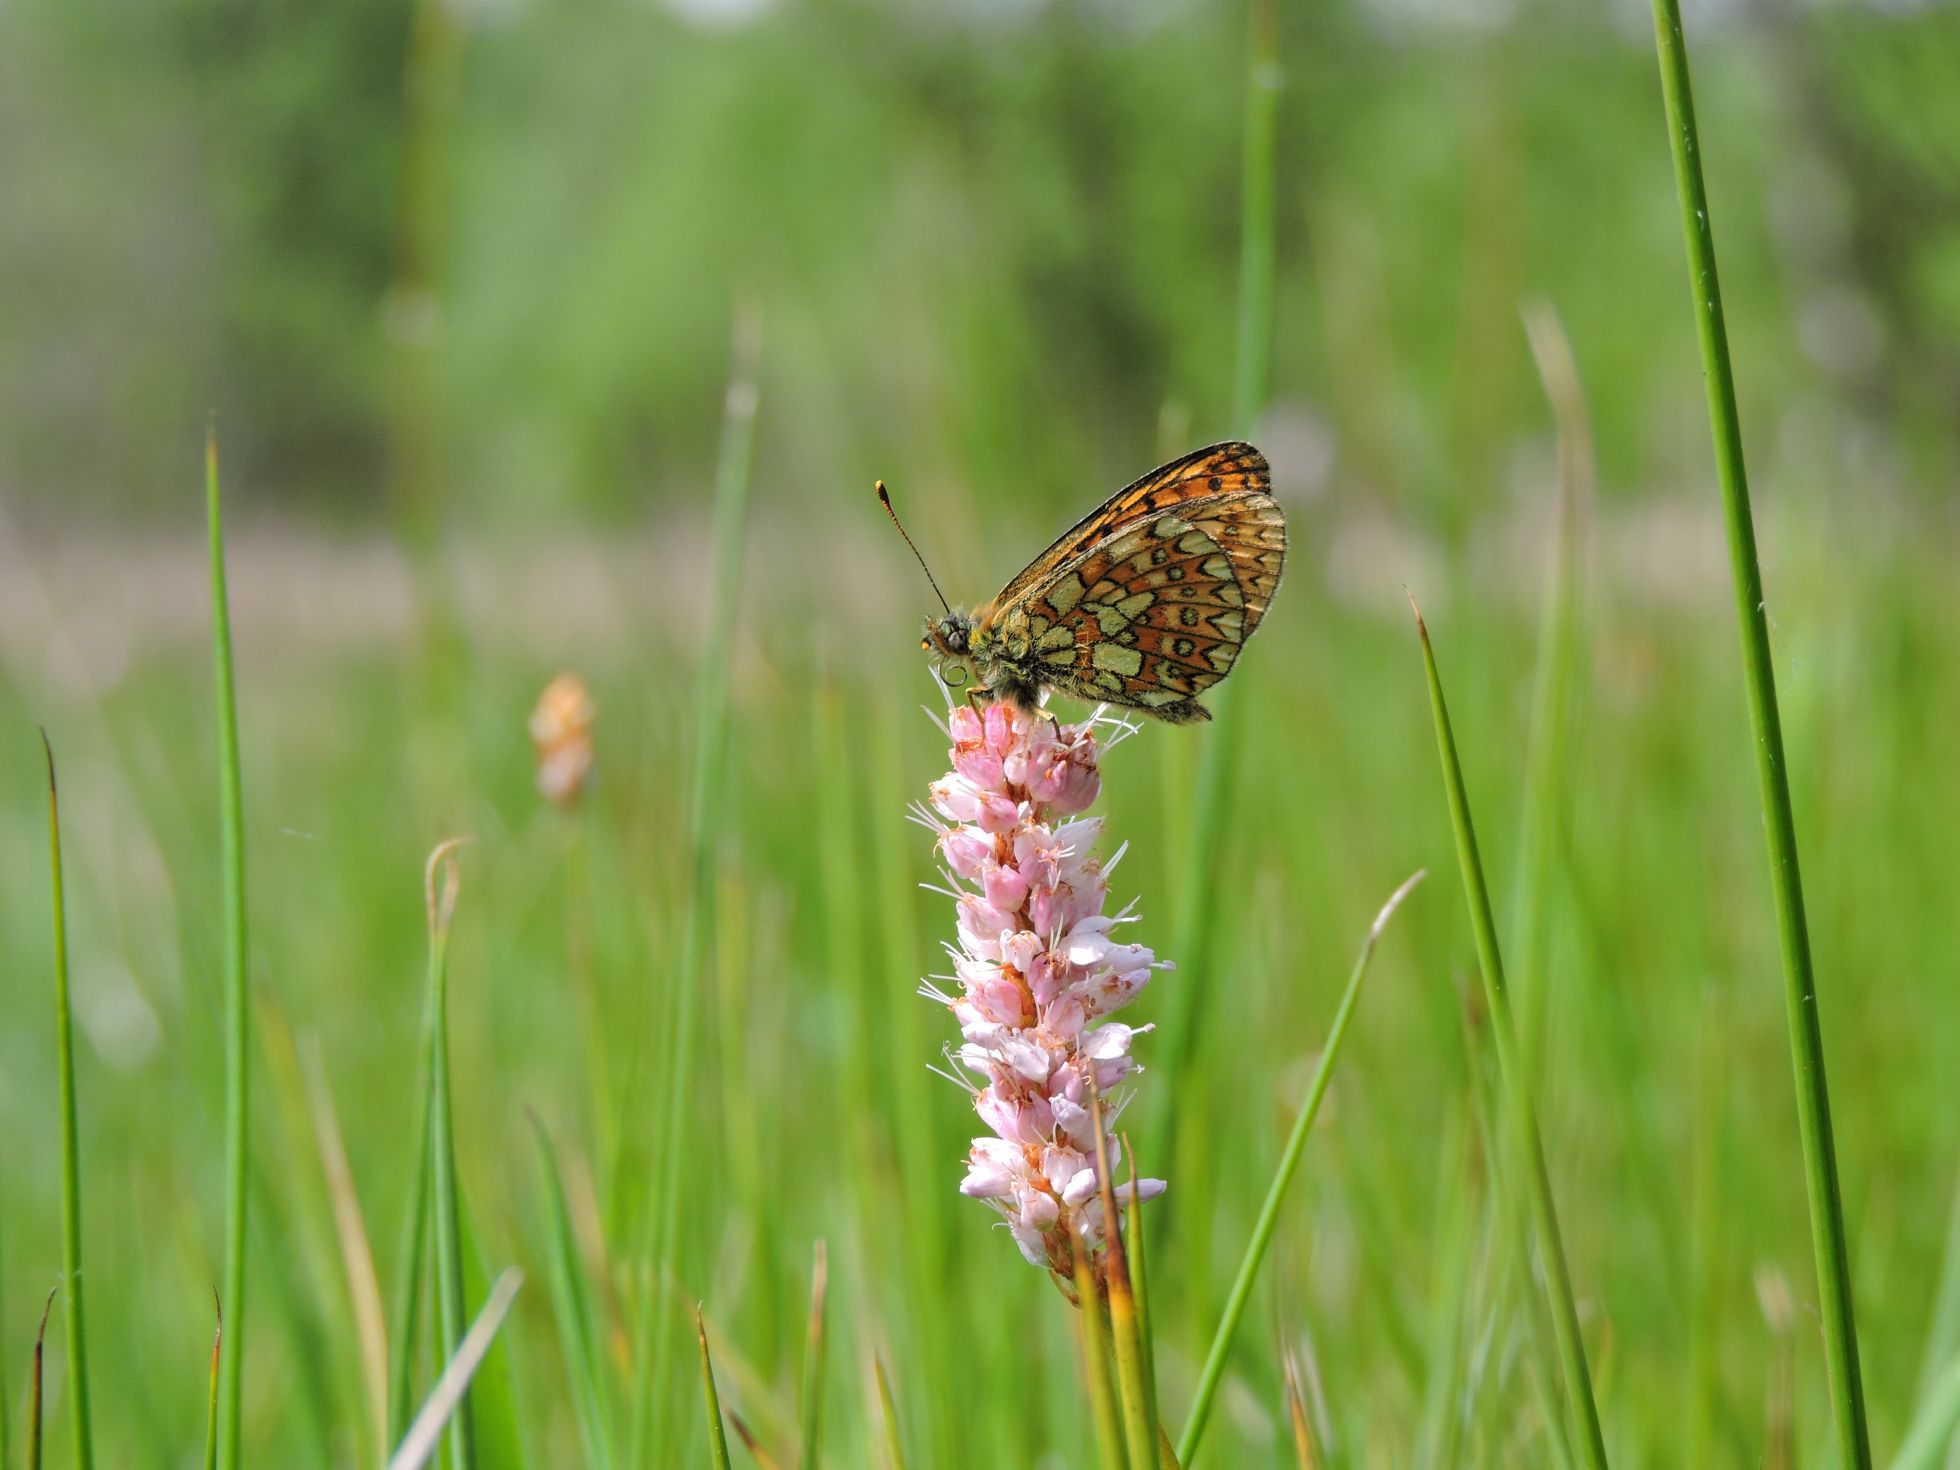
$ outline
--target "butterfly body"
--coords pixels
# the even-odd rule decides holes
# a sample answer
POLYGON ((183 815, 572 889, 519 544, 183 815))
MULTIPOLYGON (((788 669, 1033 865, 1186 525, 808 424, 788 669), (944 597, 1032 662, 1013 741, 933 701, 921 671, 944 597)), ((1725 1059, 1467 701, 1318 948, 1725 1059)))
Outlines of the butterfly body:
POLYGON ((1255 448, 1236 441, 1195 451, 1137 480, 1080 521, 980 610, 928 621, 923 646, 938 656, 944 674, 957 670, 989 695, 1032 709, 1049 688, 1092 703, 1117 704, 1177 724, 1211 717, 1195 697, 1227 675, 1267 608, 1281 576, 1287 540, 1283 515, 1270 495, 1267 463, 1255 448))

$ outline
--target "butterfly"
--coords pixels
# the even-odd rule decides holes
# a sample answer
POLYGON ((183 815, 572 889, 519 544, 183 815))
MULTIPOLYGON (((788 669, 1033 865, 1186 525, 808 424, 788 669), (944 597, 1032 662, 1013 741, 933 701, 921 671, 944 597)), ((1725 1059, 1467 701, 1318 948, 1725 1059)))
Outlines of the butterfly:
MULTIPOLYGON (((1228 674, 1265 613, 1281 578, 1286 548, 1285 517, 1270 492, 1268 463, 1256 448, 1241 441, 1199 449, 1156 469, 1115 494, 1065 533, 972 615, 952 609, 901 524, 899 528, 946 608, 943 618, 928 618, 921 647, 936 657, 941 677, 953 688, 973 680, 987 696, 1035 710, 1045 690, 1132 709, 1175 724, 1211 718, 1196 697, 1228 674)), ((876 487, 888 514, 899 524, 882 481, 876 487)))

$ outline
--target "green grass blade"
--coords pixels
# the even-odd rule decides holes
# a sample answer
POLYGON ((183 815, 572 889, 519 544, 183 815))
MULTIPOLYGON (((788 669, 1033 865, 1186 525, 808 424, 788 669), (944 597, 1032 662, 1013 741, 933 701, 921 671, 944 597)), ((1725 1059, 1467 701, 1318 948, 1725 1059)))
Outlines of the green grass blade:
POLYGON ((1828 1096, 1821 1019, 1815 984, 1763 586, 1757 553, 1741 433, 1679 0, 1653 0, 1657 50, 1729 550, 1784 974, 1786 1007, 1830 1389, 1839 1457, 1848 1470, 1867 1470, 1872 1463, 1860 1370, 1847 1242, 1828 1096))
POLYGON ((1960 1356, 1956 1356, 1936 1380, 1922 1402, 1892 1463, 1891 1470, 1937 1470, 1943 1464, 1956 1424, 1960 1422, 1960 1356))
POLYGON ((1520 818, 1519 873, 1512 918, 1512 989, 1518 1000, 1520 1048, 1535 1076, 1539 1075, 1545 1017, 1549 1006, 1550 901, 1556 858, 1570 810, 1567 750, 1579 666, 1582 551, 1595 474, 1589 417, 1570 346, 1556 312, 1548 303, 1536 300, 1523 308, 1525 332, 1556 427, 1558 468, 1552 548, 1544 589, 1527 745, 1525 798, 1520 818))
POLYGON ((45 731, 41 732, 47 766, 57 1054, 59 1089, 63 1237, 64 1317, 76 1464, 85 1470, 94 1463, 83 1303, 82 1257, 82 1222, 78 1129, 64 883, 56 769, 51 745, 45 731))
POLYGON ((1960 1180, 1957 1180, 1926 1339, 1923 1349, 1917 1396, 1922 1400, 1932 1392, 1949 1360, 1960 1350, 1960 1180))
POLYGON ((351 1168, 317 1039, 309 1037, 300 1058, 314 1139, 319 1154, 352 1321, 362 1398, 376 1461, 384 1459, 391 1440, 387 1418, 387 1378, 385 1314, 367 1230, 354 1185, 351 1168))
POLYGON ((221 1464, 234 1470, 242 1464, 240 1440, 243 1378, 249 1146, 247 935, 241 758, 220 502, 217 442, 214 427, 205 440, 206 499, 219 770, 224 947, 223 1018, 225 1050, 225 1249, 223 1297, 232 1312, 231 1351, 223 1356, 220 1390, 219 1447, 221 1464))
POLYGON ((699 1304, 695 1313, 704 1399, 708 1419, 711 1459, 715 1470, 729 1470, 730 1462, 725 1430, 704 1321, 699 1304))
POLYGON ((1284 1198, 1323 1100, 1378 941, 1393 913, 1425 874, 1420 869, 1393 892, 1375 917, 1352 969, 1307 1094, 1267 1192, 1207 1356, 1188 1416, 1175 1450, 1179 1464, 1190 1465, 1202 1439, 1233 1340, 1279 1218, 1284 1198))
POLYGON ((1147 1277, 1147 1242, 1142 1199, 1139 1195, 1135 1153, 1130 1139, 1126 1135, 1122 1141, 1130 1188, 1127 1212, 1128 1246, 1126 1264, 1136 1304, 1143 1359, 1143 1385, 1148 1398, 1147 1410, 1155 1442, 1163 1439, 1156 1370, 1154 1331, 1147 1277))
POLYGON ((614 1455, 600 1345, 596 1334, 594 1313, 580 1258, 562 1177, 550 1137, 542 1122, 533 1115, 547 1215, 550 1291, 586 1463, 601 1470, 611 1470, 614 1455))
POLYGON ((463 1409, 471 1380, 490 1350, 512 1302, 523 1283, 522 1272, 510 1267, 497 1278, 483 1307, 450 1356, 429 1397, 417 1415, 403 1441, 388 1462, 386 1470, 417 1470, 431 1459, 446 1423, 463 1409))
POLYGON ((1277 0, 1252 0, 1243 134, 1241 248, 1235 348, 1233 431, 1248 436, 1268 400, 1274 330, 1275 264, 1274 196, 1278 96, 1283 82, 1279 64, 1277 0))
POLYGON ((203 1465, 205 1470, 215 1470, 218 1450, 218 1416, 223 1336, 222 1302, 214 1298, 216 1316, 210 1361, 207 1397, 207 1415, 203 1465))
POLYGON ((873 1367, 882 1423, 885 1470, 906 1470, 906 1462, 895 1403, 882 1354, 873 1354, 873 1367))
POLYGON ((1554 1203, 1530 1085, 1517 1045, 1491 906, 1441 682, 1427 630, 1418 609, 1416 619, 1444 781, 1503 1087, 1529 1200, 1561 1364, 1567 1406, 1578 1435, 1581 1460, 1591 1470, 1604 1470, 1607 1460, 1554 1203))
POLYGON ((826 1242, 819 1237, 814 1246, 811 1292, 803 1374, 799 1401, 801 1429, 798 1462, 800 1470, 817 1470, 820 1460, 823 1402, 827 1353, 828 1260, 826 1242))
POLYGON ((710 609, 698 691, 693 801, 689 837, 691 887, 679 965, 673 976, 673 1006, 662 1070, 667 1085, 654 1164, 658 1185, 646 1214, 653 1227, 648 1258, 652 1274, 636 1325, 634 1406, 629 1465, 640 1470, 654 1449, 657 1382, 668 1317, 658 1310, 676 1252, 684 1178, 684 1159, 696 1049, 695 1022, 708 944, 715 927, 715 871, 727 789, 730 664, 740 609, 741 579, 759 392, 760 315, 746 307, 738 315, 714 492, 710 609))
MULTIPOLYGON (((430 1112, 430 1154, 436 1266, 436 1341, 441 1360, 453 1364, 463 1345, 465 1310, 463 1252, 455 1161, 447 1021, 447 942, 458 891, 458 875, 453 853, 459 844, 453 840, 436 847, 429 860, 430 909, 428 986, 430 995, 432 1104, 430 1112)), ((453 1470, 469 1470, 475 1463, 473 1427, 466 1378, 446 1419, 449 1425, 449 1462, 453 1470)))
POLYGON ((28 1470, 41 1470, 43 1439, 43 1397, 45 1332, 57 1288, 50 1290, 40 1319, 31 1362, 28 1437, 28 1470))
MULTIPOLYGON (((389 1388, 389 1442, 398 1444, 407 1431, 415 1403, 413 1390, 415 1355, 423 1309, 423 1281, 428 1254, 429 1224, 431 1201, 431 1120, 433 1105, 434 993, 425 991, 423 1023, 416 1072, 416 1124, 414 1132, 415 1165, 404 1219, 391 1322, 390 1347, 393 1357, 389 1388)), ((427 895, 430 926, 433 930, 435 900, 432 886, 427 895)))

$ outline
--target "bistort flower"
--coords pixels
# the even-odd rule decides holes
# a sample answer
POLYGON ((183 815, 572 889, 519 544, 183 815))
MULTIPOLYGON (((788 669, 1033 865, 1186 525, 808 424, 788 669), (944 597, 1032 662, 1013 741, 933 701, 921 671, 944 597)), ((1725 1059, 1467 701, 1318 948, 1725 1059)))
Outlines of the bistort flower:
MULTIPOLYGON (((963 1043, 948 1058, 981 1080, 977 1085, 958 1077, 992 1135, 974 1140, 961 1190, 996 1207, 1028 1262, 1048 1268, 1073 1297, 1074 1252, 1080 1245, 1098 1261, 1106 1244, 1090 1090, 1106 1098, 1137 1068, 1130 1049, 1144 1028, 1109 1019, 1139 994, 1153 970, 1172 968, 1144 945, 1121 942, 1116 931, 1135 917, 1128 909, 1107 914, 1109 863, 1095 856, 1103 819, 1083 815, 1099 795, 1098 724, 1127 733, 1134 727, 1098 716, 1076 726, 996 700, 979 708, 959 705, 948 715, 952 770, 930 787, 930 805, 917 808, 917 818, 934 831, 956 913, 958 945, 948 945, 954 972, 925 982, 921 993, 949 1007, 959 1024, 963 1043)), ((1108 1150, 1118 1199, 1130 1197, 1113 1136, 1108 1150)), ((1163 1192, 1163 1180, 1138 1181, 1144 1199, 1163 1192)))
POLYGON ((528 728, 536 750, 538 791, 559 806, 573 806, 591 781, 595 759, 592 732, 596 704, 583 680, 573 673, 560 673, 546 685, 529 717, 528 728))

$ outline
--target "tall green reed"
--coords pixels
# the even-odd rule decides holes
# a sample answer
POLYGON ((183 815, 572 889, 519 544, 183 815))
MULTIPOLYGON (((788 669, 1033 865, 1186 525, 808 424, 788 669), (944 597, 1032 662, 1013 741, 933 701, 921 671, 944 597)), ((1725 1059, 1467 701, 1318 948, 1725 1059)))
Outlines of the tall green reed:
MULTIPOLYGON (((1249 436, 1269 397, 1275 288, 1274 196, 1278 98, 1283 80, 1279 60, 1277 0, 1250 0, 1242 164, 1239 286, 1235 338, 1232 432, 1249 436)), ((1217 686, 1209 698, 1214 720, 1203 736, 1193 800, 1193 823, 1178 891, 1183 899, 1173 918, 1171 956, 1191 976, 1203 977, 1211 962, 1220 903, 1220 857, 1236 787, 1238 752, 1233 687, 1228 681, 1217 686)), ((1166 1076, 1183 1078, 1196 1055, 1205 986, 1187 983, 1172 987, 1164 1028, 1166 1076)), ((1175 1119, 1168 1100, 1160 1101, 1152 1151, 1153 1167, 1171 1175, 1176 1136, 1175 1119)))
POLYGON ((1562 1369, 1567 1407, 1579 1438, 1578 1453, 1589 1470, 1605 1470, 1607 1458, 1539 1129, 1531 1084, 1515 1034, 1494 919, 1442 686, 1426 625, 1417 610, 1416 623, 1435 726, 1440 761, 1505 1098, 1503 1112, 1509 1121, 1533 1221, 1562 1369))
MULTIPOLYGON (((453 1362, 461 1351, 466 1313, 462 1229, 453 1129, 451 1063, 448 1041, 448 939, 460 883, 454 853, 458 844, 453 841, 438 847, 430 860, 431 897, 428 971, 431 1102, 428 1116, 430 1175, 436 1270, 436 1341, 442 1362, 453 1362)), ((475 1463, 474 1424, 466 1381, 449 1411, 448 1456, 452 1470, 469 1470, 475 1463)))
POLYGON ((223 1015, 225 1062, 225 1246, 223 1299, 233 1319, 229 1347, 220 1364, 219 1455, 221 1465, 233 1470, 243 1465, 240 1441, 246 1316, 247 1204, 250 1188, 248 1054, 248 961, 242 783, 234 669, 220 503, 217 437, 214 425, 206 435, 205 471, 214 672, 218 740, 224 956, 223 1015))
POLYGON ((1557 443, 1557 470, 1552 551, 1545 581, 1527 742, 1525 795, 1520 816, 1520 864, 1512 914, 1512 988, 1518 1000, 1521 1052, 1537 1076, 1550 993, 1548 972, 1551 946, 1550 899, 1570 806, 1567 751, 1580 662, 1585 526, 1593 491, 1594 465, 1589 419, 1570 345, 1555 310, 1545 301, 1532 301, 1523 310, 1524 327, 1545 395, 1552 409, 1557 443))
POLYGON ((1822 1028, 1811 951, 1763 585, 1757 553, 1741 430, 1679 0, 1653 0, 1657 52, 1727 537, 1780 945, 1799 1125, 1823 1325, 1827 1373, 1839 1457, 1848 1470, 1868 1470, 1871 1461, 1852 1295, 1849 1255, 1828 1096, 1822 1028))
POLYGON ((685 1135, 691 1106, 696 1020, 708 948, 715 925, 715 872, 727 795, 730 663, 738 616, 759 387, 761 321, 758 309, 745 304, 738 312, 714 493, 709 614, 696 698, 696 749, 688 847, 690 888, 679 965, 672 977, 672 999, 661 1073, 667 1083, 657 1136, 656 1193, 647 1203, 648 1235, 644 1259, 652 1275, 638 1307, 635 1335, 633 1402, 628 1464, 638 1470, 659 1445, 664 1396, 659 1369, 670 1359, 671 1315, 660 1310, 678 1249, 685 1135))
MULTIPOLYGON (((432 1166, 432 1123, 434 1088, 435 988, 431 977, 425 984, 415 1081, 414 1165, 405 1207, 391 1311, 390 1346, 393 1359, 389 1377, 387 1426, 389 1443, 399 1442, 408 1430, 414 1408, 413 1391, 419 1329, 424 1307, 424 1277, 428 1253, 432 1166)), ((431 853, 425 870, 424 899, 432 972, 435 933, 438 925, 437 869, 449 846, 444 843, 431 853)))
POLYGON ((610 1470, 615 1462, 605 1361, 594 1309, 578 1249, 562 1175, 552 1140, 541 1119, 531 1116, 539 1151, 540 1179, 547 1215, 550 1295, 579 1430, 584 1463, 593 1470, 610 1470))
POLYGON ((64 1319, 76 1464, 86 1470, 94 1461, 83 1303, 82 1226, 78 1125, 64 879, 56 766, 52 746, 44 729, 42 737, 47 766, 49 835, 60 1125, 64 1319))

